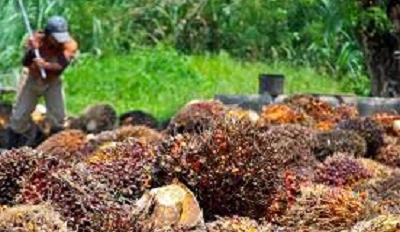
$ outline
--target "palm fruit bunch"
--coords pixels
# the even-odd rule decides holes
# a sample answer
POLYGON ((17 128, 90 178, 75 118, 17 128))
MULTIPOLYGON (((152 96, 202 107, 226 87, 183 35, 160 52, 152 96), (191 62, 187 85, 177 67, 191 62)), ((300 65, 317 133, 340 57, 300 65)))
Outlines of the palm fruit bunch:
POLYGON ((213 126, 214 121, 224 117, 226 112, 226 108, 221 102, 217 101, 194 101, 189 103, 178 112, 172 119, 167 127, 166 132, 173 135, 186 132, 191 133, 196 132, 200 132, 212 126, 213 126))
POLYGON ((107 104, 99 104, 88 107, 83 114, 76 118, 71 118, 67 120, 66 124, 66 128, 73 129, 78 129, 83 131, 87 133, 93 133, 95 134, 100 132, 114 129, 117 124, 118 119, 117 114, 115 110, 111 105, 107 104))
POLYGON ((379 148, 384 144, 384 131, 380 125, 370 118, 358 118, 352 119, 342 121, 337 125, 337 129, 348 130, 354 131, 364 138, 367 144, 367 157, 375 157, 379 148))
POLYGON ((66 130, 56 134, 52 136, 37 147, 37 150, 47 155, 52 156, 68 161, 74 161, 79 160, 86 156, 90 151, 90 147, 86 138, 86 134, 79 130, 66 130))
POLYGON ((267 232, 278 231, 271 225, 267 224, 263 225, 252 219, 245 217, 234 216, 232 217, 218 217, 217 220, 213 221, 214 222, 207 223, 207 231, 210 232, 267 232))
POLYGON ((20 149, 8 150, 4 152, 0 155, 0 205, 11 205, 15 204, 16 195, 20 192, 21 187, 22 183, 26 177, 30 175, 37 166, 39 161, 40 155, 32 149, 26 148, 22 148, 20 149))
POLYGON ((325 158, 334 154, 335 153, 346 153, 358 157, 364 157, 367 151, 367 145, 365 139, 355 132, 354 131, 338 130, 334 130, 329 132, 321 132, 316 135, 317 141, 316 148, 315 146, 314 152, 315 156, 321 161, 325 160, 325 158))
POLYGON ((146 190, 154 186, 154 171, 155 157, 149 147, 140 143, 136 140, 132 139, 117 144, 104 150, 102 157, 91 157, 85 162, 87 166, 88 171, 94 179, 106 185, 109 190, 111 195, 122 199, 133 200, 141 196, 146 190))
POLYGON ((369 220, 362 221, 356 224, 349 232, 399 232, 400 230, 400 215, 385 214, 384 215, 380 215, 373 218, 369 220))
POLYGON ((237 107, 229 107, 227 110, 225 117, 228 118, 230 118, 234 120, 246 120, 256 124, 260 118, 260 117, 257 112, 251 110, 247 110, 237 107))
POLYGON ((400 214, 400 176, 399 172, 394 171, 391 175, 385 178, 377 178, 372 180, 366 184, 361 185, 354 189, 358 191, 364 191, 368 192, 369 198, 377 203, 377 205, 382 213, 400 214))
POLYGON ((307 115, 313 119, 315 128, 321 131, 328 131, 334 129, 335 125, 342 120, 355 118, 358 117, 358 109, 354 106, 344 104, 334 107, 328 103, 310 95, 295 95, 285 100, 286 104, 301 108, 307 115))
POLYGON ((335 155, 326 159, 323 163, 319 164, 315 171, 314 181, 317 183, 324 184, 337 187, 351 187, 361 181, 366 180, 373 177, 373 174, 369 172, 369 170, 363 166, 363 163, 347 154, 335 154, 335 155))
POLYGON ((120 127, 115 130, 111 131, 105 131, 93 136, 90 139, 90 143, 92 143, 95 147, 103 145, 107 143, 116 142, 121 142, 129 138, 134 138, 145 144, 151 144, 155 143, 159 141, 163 138, 163 135, 155 130, 144 126, 132 126, 124 126, 120 127))
POLYGON ((305 112, 300 108, 284 104, 272 104, 263 107, 260 117, 260 125, 263 126, 274 124, 279 124, 277 125, 286 124, 292 124, 311 125, 311 118, 305 114, 305 112))
POLYGON ((150 114, 139 110, 134 110, 136 111, 130 111, 123 114, 119 116, 119 125, 122 126, 140 126, 138 125, 144 126, 155 129, 157 129, 159 124, 156 118, 150 114))
POLYGON ((379 149, 375 158, 378 161, 390 166, 395 167, 400 167, 400 145, 396 144, 389 144, 379 149))
POLYGON ((249 120, 233 120, 225 119, 217 121, 213 128, 198 134, 181 134, 165 140, 157 149, 158 164, 160 172, 159 176, 163 176, 167 183, 176 178, 189 187, 197 196, 206 216, 211 218, 215 215, 223 216, 236 214, 253 218, 260 218, 266 216, 267 209, 272 201, 279 186, 283 184, 284 172, 290 169, 302 171, 304 166, 311 167, 315 160, 312 154, 312 149, 314 138, 313 132, 306 128, 297 125, 273 126, 267 129, 254 126, 249 120))
POLYGON ((66 223, 62 219, 59 213, 55 212, 49 205, 19 205, 11 208, 7 208, 0 211, 0 231, 7 231, 30 232, 68 232, 73 231, 68 229, 66 223))
POLYGON ((287 101, 284 101, 288 104, 296 106, 302 108, 305 112, 305 113, 311 117, 316 121, 323 121, 330 120, 335 117, 334 116, 334 108, 328 103, 322 101, 310 95, 295 95, 285 100, 287 101))
POLYGON ((76 231, 130 231, 130 217, 131 207, 115 200, 114 197, 109 195, 109 190, 108 186, 92 176, 89 170, 84 165, 75 165, 54 170, 46 175, 44 175, 39 179, 37 176, 26 183, 19 198, 19 202, 23 204, 40 204, 43 202, 47 202, 51 204, 57 212, 59 212, 71 230, 76 231))
POLYGON ((396 136, 400 135, 400 127, 399 129, 400 116, 396 113, 388 113, 385 112, 381 113, 377 113, 372 116, 372 119, 382 126, 387 134, 394 136, 396 136))
POLYGON ((296 203, 280 218, 279 222, 282 226, 286 226, 297 229, 294 231, 341 231, 349 229, 359 221, 366 219, 372 214, 374 214, 371 202, 367 198, 366 194, 362 193, 357 193, 341 188, 332 188, 322 185, 312 185, 301 188, 301 196, 297 198, 296 203))

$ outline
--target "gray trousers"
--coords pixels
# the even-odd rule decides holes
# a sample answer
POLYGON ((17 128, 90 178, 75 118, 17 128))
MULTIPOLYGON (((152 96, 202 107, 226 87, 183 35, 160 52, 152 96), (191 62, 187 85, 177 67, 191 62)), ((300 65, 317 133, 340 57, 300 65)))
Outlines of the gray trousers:
POLYGON ((33 78, 27 74, 26 74, 21 77, 17 98, 10 121, 10 127, 16 132, 23 134, 27 133, 32 127, 31 114, 35 109, 40 97, 43 96, 45 100, 47 112, 46 117, 53 126, 59 127, 63 126, 65 115, 64 95, 62 87, 62 81, 60 77, 46 84, 43 80, 33 78))

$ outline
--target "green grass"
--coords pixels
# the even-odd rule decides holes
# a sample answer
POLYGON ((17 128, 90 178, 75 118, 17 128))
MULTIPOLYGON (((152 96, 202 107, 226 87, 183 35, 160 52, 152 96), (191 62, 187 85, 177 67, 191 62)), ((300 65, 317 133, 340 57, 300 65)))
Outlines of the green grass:
POLYGON ((176 110, 187 102, 194 99, 206 99, 211 98, 216 94, 247 94, 258 93, 258 74, 263 73, 283 73, 286 77, 285 89, 286 93, 315 92, 333 93, 338 92, 352 92, 348 85, 325 75, 320 74, 309 67, 296 67, 283 63, 276 62, 272 63, 244 63, 235 60, 225 53, 219 55, 201 56, 186 56, 178 53, 174 50, 160 46, 155 48, 141 48, 128 55, 116 55, 99 58, 89 57, 81 57, 67 72, 65 76, 65 85, 68 111, 72 114, 77 114, 87 106, 100 102, 107 102, 115 106, 119 113, 135 109, 147 111, 162 119, 171 116, 176 110))

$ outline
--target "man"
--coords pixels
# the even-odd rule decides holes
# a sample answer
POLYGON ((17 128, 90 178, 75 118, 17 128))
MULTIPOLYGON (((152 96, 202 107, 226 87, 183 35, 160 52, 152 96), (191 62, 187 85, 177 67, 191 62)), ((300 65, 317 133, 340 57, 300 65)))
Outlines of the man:
POLYGON ((43 96, 46 102, 47 114, 48 119, 52 126, 57 130, 62 129, 65 116, 65 110, 61 76, 63 72, 70 63, 77 53, 78 47, 77 43, 70 35, 68 31, 68 25, 65 19, 59 16, 53 16, 48 21, 44 31, 38 31, 28 40, 26 52, 22 62, 27 71, 22 77, 16 103, 13 110, 8 131, 8 142, 10 148, 22 145, 30 145, 36 134, 36 127, 32 124, 31 115, 37 105, 39 97, 43 96), (39 48, 41 58, 35 58, 34 48, 39 48), (41 76, 40 68, 44 69, 46 74, 46 79, 41 76), (25 142, 17 142, 21 140, 25 142))

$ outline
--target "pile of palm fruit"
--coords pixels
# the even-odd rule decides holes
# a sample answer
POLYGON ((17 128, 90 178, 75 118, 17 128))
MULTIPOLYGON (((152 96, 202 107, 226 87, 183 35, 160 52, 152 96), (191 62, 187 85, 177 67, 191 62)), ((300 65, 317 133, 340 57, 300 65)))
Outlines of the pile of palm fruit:
POLYGON ((211 232, 336 231, 361 232, 400 232, 400 115, 380 112, 367 117, 360 117, 355 107, 350 105, 333 106, 307 95, 298 95, 278 104, 266 105, 260 113, 225 105, 217 101, 195 101, 187 104, 163 127, 150 115, 133 111, 126 114, 118 120, 114 110, 108 105, 100 105, 88 109, 84 115, 70 120, 69 128, 50 137, 35 148, 23 148, 3 151, 0 155, 0 231, 52 231, 211 232))

